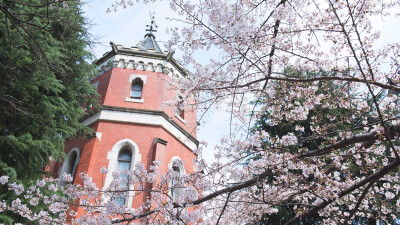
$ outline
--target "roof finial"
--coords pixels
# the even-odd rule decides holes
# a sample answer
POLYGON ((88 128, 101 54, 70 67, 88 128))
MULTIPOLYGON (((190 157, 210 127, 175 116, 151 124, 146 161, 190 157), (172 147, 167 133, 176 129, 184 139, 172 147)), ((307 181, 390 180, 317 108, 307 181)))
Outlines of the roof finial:
POLYGON ((145 35, 150 35, 155 36, 151 33, 153 32, 157 32, 158 31, 154 29, 158 27, 155 22, 155 12, 151 13, 150 11, 149 13, 151 21, 151 23, 152 24, 148 25, 145 26, 150 28, 145 30, 149 32, 149 33, 145 35))

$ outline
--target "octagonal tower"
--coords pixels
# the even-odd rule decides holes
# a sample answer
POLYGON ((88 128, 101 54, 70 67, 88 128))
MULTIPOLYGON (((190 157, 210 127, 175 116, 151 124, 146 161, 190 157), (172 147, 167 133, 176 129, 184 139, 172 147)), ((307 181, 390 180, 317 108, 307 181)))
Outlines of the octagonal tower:
MULTIPOLYGON (((74 183, 81 183, 78 175, 82 172, 86 172, 101 189, 108 185, 111 181, 112 171, 123 168, 132 169, 136 163, 143 163, 148 171, 153 161, 160 161, 160 172, 165 174, 172 165, 172 160, 181 159, 184 164, 181 170, 189 173, 193 172, 193 159, 197 158, 193 150, 199 145, 196 136, 196 111, 177 109, 176 105, 164 104, 175 100, 177 92, 170 84, 173 77, 179 78, 187 75, 187 71, 179 65, 173 57, 173 53, 162 50, 156 42, 152 27, 146 35, 143 40, 133 47, 125 47, 111 43, 111 50, 94 62, 100 74, 90 82, 99 91, 101 108, 98 110, 88 109, 88 116, 82 119, 81 123, 93 129, 94 133, 93 137, 70 139, 65 146, 66 158, 61 166, 53 168, 54 174, 70 173, 74 178, 74 183), (104 179, 99 170, 104 166, 110 171, 104 179)), ((120 202, 129 208, 140 206, 145 199, 150 196, 132 194, 120 202)))

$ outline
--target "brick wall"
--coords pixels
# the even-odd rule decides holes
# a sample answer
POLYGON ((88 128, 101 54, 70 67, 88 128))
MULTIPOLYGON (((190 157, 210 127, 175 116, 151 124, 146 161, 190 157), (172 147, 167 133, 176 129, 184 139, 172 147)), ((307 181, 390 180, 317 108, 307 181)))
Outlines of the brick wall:
MULTIPOLYGON (((101 189, 105 181, 105 176, 100 173, 100 168, 109 166, 109 159, 106 158, 112 149, 120 140, 129 139, 137 144, 137 149, 133 151, 139 151, 141 158, 140 162, 144 164, 146 169, 149 170, 152 163, 153 159, 163 160, 160 170, 162 174, 167 172, 171 159, 176 156, 183 160, 185 169, 189 173, 193 173, 193 159, 196 157, 194 153, 162 127, 155 126, 105 121, 99 121, 91 125, 94 132, 102 135, 95 136, 88 138, 77 138, 68 140, 65 146, 65 151, 67 155, 73 148, 77 148, 81 151, 80 161, 75 174, 74 183, 78 184, 82 183, 78 175, 82 172, 86 172, 101 189), (156 147, 154 145, 154 138, 159 138, 168 142, 162 155, 155 156, 156 147)), ((97 88, 101 96, 101 105, 122 107, 163 111, 171 118, 194 137, 196 137, 196 111, 186 111, 185 114, 186 125, 175 116, 175 106, 168 106, 162 103, 172 101, 176 93, 168 83, 172 80, 169 76, 162 73, 119 68, 112 68, 93 80, 92 83, 98 82, 97 88), (125 102, 126 97, 130 96, 131 83, 129 82, 131 74, 147 76, 146 84, 143 85, 143 91, 142 96, 144 103, 125 102)), ((132 207, 139 207, 148 196, 138 193, 133 200, 132 207)), ((56 175, 62 163, 58 163, 55 167, 51 167, 56 175)), ((80 208, 79 214, 84 213, 80 208)))
POLYGON ((145 109, 163 111, 169 115, 172 119, 193 136, 196 137, 196 128, 197 124, 196 119, 196 111, 192 110, 185 110, 185 117, 186 125, 175 116, 175 106, 169 106, 163 103, 173 100, 176 93, 174 89, 169 83, 172 79, 167 75, 162 73, 129 69, 120 68, 116 67, 109 70, 91 82, 94 83, 98 81, 98 92, 102 95, 101 104, 110 106, 114 106, 130 108, 145 109), (130 97, 131 84, 129 81, 131 74, 142 75, 146 75, 147 79, 146 84, 143 85, 143 90, 142 95, 143 103, 129 102, 125 101, 126 97, 130 97))

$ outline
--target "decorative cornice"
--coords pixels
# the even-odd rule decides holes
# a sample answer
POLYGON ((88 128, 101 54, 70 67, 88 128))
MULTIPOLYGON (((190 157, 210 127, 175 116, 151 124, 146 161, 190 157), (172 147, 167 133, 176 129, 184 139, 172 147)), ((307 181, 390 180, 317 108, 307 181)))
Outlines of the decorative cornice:
POLYGON ((112 48, 114 54, 118 54, 118 49, 116 45, 112 42, 110 42, 110 44, 112 48))
POLYGON ((180 65, 173 57, 174 52, 159 52, 152 50, 141 50, 137 47, 135 47, 127 48, 120 45, 116 45, 112 42, 110 42, 112 49, 113 50, 106 53, 100 58, 94 61, 93 63, 97 66, 101 65, 103 63, 113 56, 118 55, 116 54, 123 55, 141 57, 146 58, 150 58, 164 60, 167 62, 171 63, 171 65, 175 67, 183 76, 186 76, 190 73, 180 65))

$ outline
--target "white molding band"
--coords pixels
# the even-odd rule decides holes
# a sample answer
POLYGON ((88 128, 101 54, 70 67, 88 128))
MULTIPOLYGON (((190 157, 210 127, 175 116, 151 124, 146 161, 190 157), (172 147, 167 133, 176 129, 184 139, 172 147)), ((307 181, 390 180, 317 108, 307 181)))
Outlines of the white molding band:
MULTIPOLYGON (((147 57, 121 54, 116 54, 106 59, 101 63, 96 66, 98 73, 99 71, 98 77, 102 74, 112 68, 118 67, 119 68, 140 70, 156 72, 161 72, 168 75, 172 78, 177 77, 182 77, 183 75, 175 65, 165 59, 162 59, 158 57, 152 58, 147 57), (138 65, 140 61, 142 64, 138 65)), ((143 52, 142 50, 138 52, 143 52)))
POLYGON ((182 123, 186 125, 186 120, 185 120, 182 118, 177 114, 175 115, 177 119, 179 119, 182 123))
POLYGON ((139 124, 157 126, 164 128, 166 130, 191 150, 194 151, 197 147, 197 143, 186 136, 186 134, 173 125, 171 121, 166 119, 164 116, 157 114, 145 113, 125 111, 112 110, 108 109, 103 109, 98 112, 82 121, 81 124, 87 126, 101 120, 104 121, 109 121, 139 124))

